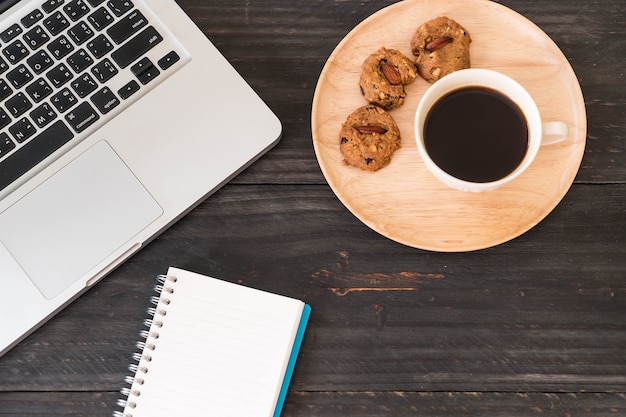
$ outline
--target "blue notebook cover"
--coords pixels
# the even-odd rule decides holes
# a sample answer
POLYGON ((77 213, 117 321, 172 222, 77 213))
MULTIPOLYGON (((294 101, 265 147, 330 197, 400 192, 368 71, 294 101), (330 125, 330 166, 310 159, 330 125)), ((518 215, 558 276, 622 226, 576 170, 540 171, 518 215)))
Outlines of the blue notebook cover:
POLYGON ((311 307, 307 304, 305 304, 291 353, 277 402, 273 417, 279 417, 281 413, 284 404, 288 389, 295 366, 299 351, 301 346, 305 331, 311 311, 311 307))

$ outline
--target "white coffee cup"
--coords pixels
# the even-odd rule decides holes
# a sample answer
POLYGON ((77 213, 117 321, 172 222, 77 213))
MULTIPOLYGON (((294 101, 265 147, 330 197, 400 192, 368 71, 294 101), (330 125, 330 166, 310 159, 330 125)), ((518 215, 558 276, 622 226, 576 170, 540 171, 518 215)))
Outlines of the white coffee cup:
MULTIPOLYGON (((548 122, 542 122, 537 106, 530 94, 517 82, 504 74, 488 69, 471 68, 454 72, 442 78, 429 87, 419 103, 416 113, 414 125, 418 151, 425 165, 432 174, 446 185, 462 191, 481 192, 495 189, 515 179, 530 166, 538 152, 540 146, 559 142, 568 138, 568 125, 561 121, 548 122), (480 182, 472 180, 463 179, 451 174, 442 168, 436 163, 428 152, 424 135, 424 128, 431 110, 443 98, 454 92, 469 88, 475 88, 487 90, 499 93, 513 102, 526 120, 527 136, 526 150, 519 163, 507 174, 501 177, 480 182)), ((451 124, 456 120, 450 120, 451 124)))

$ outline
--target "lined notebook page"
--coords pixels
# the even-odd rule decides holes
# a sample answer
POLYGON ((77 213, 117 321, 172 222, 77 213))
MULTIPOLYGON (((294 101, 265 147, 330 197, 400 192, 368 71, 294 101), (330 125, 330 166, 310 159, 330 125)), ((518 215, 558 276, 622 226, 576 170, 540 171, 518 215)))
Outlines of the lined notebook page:
POLYGON ((154 416, 271 417, 274 411, 304 305, 301 301, 257 290, 170 267, 168 276, 177 278, 175 284, 167 281, 158 303, 136 376, 124 414, 136 417, 154 416), (173 293, 166 291, 171 286, 173 293))

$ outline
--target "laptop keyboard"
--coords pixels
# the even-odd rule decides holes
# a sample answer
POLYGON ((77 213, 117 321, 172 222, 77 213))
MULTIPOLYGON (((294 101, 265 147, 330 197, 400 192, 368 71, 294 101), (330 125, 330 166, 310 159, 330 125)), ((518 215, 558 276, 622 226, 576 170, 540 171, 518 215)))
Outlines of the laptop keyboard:
POLYGON ((0 30, 0 190, 5 188, 62 147, 75 144, 118 114, 188 61, 188 54, 139 0, 47 0, 34 10, 24 12, 18 22, 0 30))

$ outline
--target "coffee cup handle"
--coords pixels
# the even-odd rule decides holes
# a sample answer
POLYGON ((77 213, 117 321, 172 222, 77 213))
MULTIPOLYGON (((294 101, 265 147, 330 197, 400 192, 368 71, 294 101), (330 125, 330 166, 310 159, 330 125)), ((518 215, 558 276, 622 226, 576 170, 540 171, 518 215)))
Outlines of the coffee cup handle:
POLYGON ((557 121, 555 122, 546 122, 542 123, 542 137, 541 146, 548 145, 557 143, 567 139, 569 131, 568 125, 563 122, 557 121))

